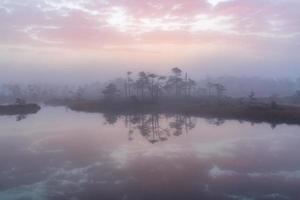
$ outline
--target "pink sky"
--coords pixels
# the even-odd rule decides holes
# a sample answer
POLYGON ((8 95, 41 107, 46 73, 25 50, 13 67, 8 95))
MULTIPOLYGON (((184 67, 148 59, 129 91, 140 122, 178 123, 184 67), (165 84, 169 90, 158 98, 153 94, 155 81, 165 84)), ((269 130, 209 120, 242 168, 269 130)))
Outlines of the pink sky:
POLYGON ((259 74, 268 75, 293 75, 295 71, 300 74, 300 60, 298 55, 300 51, 300 1, 295 0, 152 0, 0 0, 0 64, 3 72, 9 75, 18 72, 30 70, 41 71, 79 71, 83 69, 94 72, 106 70, 111 74, 121 69, 125 71, 129 69, 135 70, 144 69, 165 70, 178 65, 191 71, 208 74, 246 74, 255 75, 259 74))

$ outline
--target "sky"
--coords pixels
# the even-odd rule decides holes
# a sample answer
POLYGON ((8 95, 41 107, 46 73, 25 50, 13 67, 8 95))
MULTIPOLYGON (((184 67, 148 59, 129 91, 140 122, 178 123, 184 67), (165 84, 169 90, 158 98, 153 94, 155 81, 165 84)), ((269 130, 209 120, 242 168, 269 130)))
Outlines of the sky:
POLYGON ((300 76, 300 0, 294 0, 0 0, 0 81, 84 81, 105 80, 125 74, 127 70, 134 71, 152 71, 158 73, 167 73, 172 67, 178 67, 189 72, 195 78, 199 77, 228 75, 233 76, 288 77, 295 77, 300 76))

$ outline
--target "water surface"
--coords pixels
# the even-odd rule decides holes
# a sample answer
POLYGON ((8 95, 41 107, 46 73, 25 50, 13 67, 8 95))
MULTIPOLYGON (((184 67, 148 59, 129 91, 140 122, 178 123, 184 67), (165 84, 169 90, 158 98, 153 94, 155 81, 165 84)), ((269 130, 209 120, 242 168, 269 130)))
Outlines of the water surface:
POLYGON ((71 111, 63 107, 45 107, 35 115, 21 116, 0 116, 0 200, 63 200, 67 199, 74 200, 104 200, 108 199, 135 200, 208 199, 300 199, 300 158, 299 154, 300 142, 300 126, 280 125, 275 127, 267 123, 255 124, 232 120, 210 119, 187 117, 179 115, 145 115, 117 116, 110 114, 95 114, 71 111))

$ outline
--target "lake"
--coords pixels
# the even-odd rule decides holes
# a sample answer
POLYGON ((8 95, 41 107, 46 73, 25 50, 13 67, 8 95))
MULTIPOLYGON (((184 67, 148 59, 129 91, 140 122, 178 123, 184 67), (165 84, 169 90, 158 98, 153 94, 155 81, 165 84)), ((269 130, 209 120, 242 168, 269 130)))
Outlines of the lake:
POLYGON ((64 107, 44 107, 36 114, 25 116, 0 116, 0 200, 99 200, 155 200, 198 199, 245 200, 260 199, 264 200, 275 199, 300 199, 300 126, 284 125, 271 125, 266 123, 254 124, 244 121, 198 118, 179 115, 136 115, 118 116, 111 114, 104 114, 77 112, 72 111, 64 107))

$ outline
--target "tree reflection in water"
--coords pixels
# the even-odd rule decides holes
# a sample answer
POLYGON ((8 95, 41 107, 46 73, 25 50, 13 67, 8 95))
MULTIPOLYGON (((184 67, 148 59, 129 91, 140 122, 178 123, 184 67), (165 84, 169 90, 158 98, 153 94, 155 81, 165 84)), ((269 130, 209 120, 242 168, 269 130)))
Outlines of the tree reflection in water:
POLYGON ((210 124, 214 124, 213 125, 219 126, 225 123, 225 120, 221 118, 209 118, 205 120, 210 124))
POLYGON ((116 123, 118 119, 118 115, 117 115, 113 113, 104 113, 103 116, 105 118, 106 122, 107 123, 111 125, 115 124, 116 123))
POLYGON ((16 117, 16 121, 20 121, 24 119, 26 119, 26 115, 20 114, 22 115, 17 115, 16 117))
POLYGON ((196 126, 196 118, 179 114, 168 115, 160 114, 154 113, 156 114, 138 114, 122 115, 118 115, 110 113, 108 115, 107 113, 103 115, 105 119, 107 124, 111 124, 111 125, 115 124, 119 120, 123 120, 125 124, 126 128, 128 128, 128 140, 134 140, 134 134, 138 133, 144 137, 148 142, 153 143, 162 142, 167 140, 172 136, 179 136, 183 134, 186 134, 192 129, 196 126))

